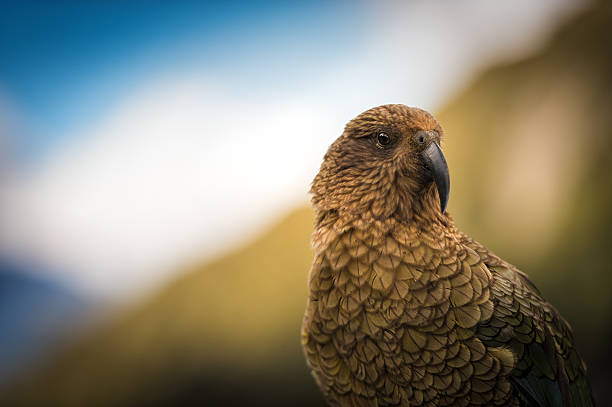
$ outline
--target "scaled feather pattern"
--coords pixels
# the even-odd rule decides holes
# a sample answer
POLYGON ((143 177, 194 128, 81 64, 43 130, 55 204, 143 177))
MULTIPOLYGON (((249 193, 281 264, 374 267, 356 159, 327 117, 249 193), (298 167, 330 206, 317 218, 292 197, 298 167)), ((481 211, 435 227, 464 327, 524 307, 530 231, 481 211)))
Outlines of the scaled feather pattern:
POLYGON ((444 134, 443 129, 431 115, 423 110, 402 105, 385 105, 366 111, 348 123, 343 133, 330 147, 312 186, 312 202, 316 212, 315 229, 312 239, 315 255, 309 275, 309 296, 302 328, 302 342, 306 358, 315 379, 331 406, 593 406, 585 364, 574 346, 571 329, 553 306, 546 302, 526 275, 457 229, 445 208, 450 185, 439 182, 449 172, 439 146, 444 134), (425 159, 438 151, 441 158, 435 161, 425 159))

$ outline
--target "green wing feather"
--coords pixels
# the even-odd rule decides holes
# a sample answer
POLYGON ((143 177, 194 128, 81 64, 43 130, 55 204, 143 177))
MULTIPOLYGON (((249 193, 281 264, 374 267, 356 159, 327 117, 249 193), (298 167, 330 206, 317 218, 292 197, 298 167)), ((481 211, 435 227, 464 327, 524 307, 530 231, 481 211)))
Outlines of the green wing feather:
POLYGON ((543 299, 538 291, 525 274, 505 264, 498 264, 494 266, 488 265, 494 278, 491 287, 495 306, 492 318, 477 329, 477 335, 487 346, 506 346, 512 350, 516 359, 516 365, 511 374, 511 382, 523 399, 525 405, 537 407, 554 406, 592 406, 593 402, 590 388, 586 376, 586 366, 574 346, 572 333, 568 324, 552 306, 543 299))
POLYGON ((483 246, 463 233, 461 242, 476 251, 485 262, 493 277, 491 287, 494 304, 494 313, 490 320, 477 327, 477 336, 489 347, 506 347, 512 350, 516 363, 510 378, 513 387, 523 400, 523 404, 530 407, 561 406, 594 406, 591 389, 586 376, 586 365, 575 348, 571 328, 554 307, 547 302, 536 287, 524 273, 502 260, 483 246))

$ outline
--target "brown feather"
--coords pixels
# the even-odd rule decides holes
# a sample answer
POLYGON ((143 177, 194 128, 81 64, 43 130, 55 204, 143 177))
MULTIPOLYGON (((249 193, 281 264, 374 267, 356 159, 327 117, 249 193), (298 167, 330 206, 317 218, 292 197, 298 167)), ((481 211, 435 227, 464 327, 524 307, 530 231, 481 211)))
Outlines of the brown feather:
POLYGON ((437 189, 419 155, 420 147, 415 138, 416 131, 426 131, 437 144, 444 136, 442 128, 430 114, 420 109, 397 105, 386 105, 369 110, 347 124, 343 133, 331 146, 312 185, 312 202, 317 215, 312 241, 316 253, 309 279, 310 293, 302 331, 302 342, 307 360, 319 385, 330 404, 342 406, 410 405, 415 406, 453 405, 460 406, 493 404, 503 406, 519 405, 520 399, 510 375, 531 373, 556 378, 564 400, 568 400, 570 381, 584 376, 584 364, 573 348, 570 328, 553 308, 544 301, 525 275, 455 228, 449 213, 440 213, 437 189), (384 132, 391 139, 390 148, 377 144, 377 135, 384 132), (554 354, 551 359, 536 355, 536 349, 554 354))

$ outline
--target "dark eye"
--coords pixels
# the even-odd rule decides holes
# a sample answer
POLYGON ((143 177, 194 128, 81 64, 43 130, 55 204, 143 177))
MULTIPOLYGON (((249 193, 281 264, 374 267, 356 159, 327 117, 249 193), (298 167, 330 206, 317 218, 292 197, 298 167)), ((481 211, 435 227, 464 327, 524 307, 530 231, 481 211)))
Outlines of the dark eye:
POLYGON ((388 145, 391 141, 390 137, 385 133, 379 133, 377 136, 377 144, 380 146, 384 146, 388 145))
POLYGON ((423 144, 425 140, 425 137, 422 135, 421 134, 418 138, 418 140, 419 144, 423 144))

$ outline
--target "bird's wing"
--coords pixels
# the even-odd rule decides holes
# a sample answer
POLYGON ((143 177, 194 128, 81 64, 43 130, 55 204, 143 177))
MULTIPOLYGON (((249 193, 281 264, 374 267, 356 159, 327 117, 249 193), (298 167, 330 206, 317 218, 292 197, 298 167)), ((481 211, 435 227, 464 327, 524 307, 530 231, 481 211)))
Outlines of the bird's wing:
POLYGON ((464 243, 478 252, 491 272, 493 279, 490 287, 495 306, 491 319, 477 327, 477 336, 489 347, 509 347, 515 356, 515 365, 510 378, 513 385, 528 406, 540 407, 551 406, 592 406, 593 402, 590 388, 586 376, 586 366, 574 346, 573 338, 570 326, 550 304, 544 300, 535 286, 524 273, 500 259, 485 248, 466 236, 464 243))

